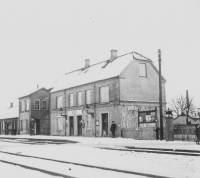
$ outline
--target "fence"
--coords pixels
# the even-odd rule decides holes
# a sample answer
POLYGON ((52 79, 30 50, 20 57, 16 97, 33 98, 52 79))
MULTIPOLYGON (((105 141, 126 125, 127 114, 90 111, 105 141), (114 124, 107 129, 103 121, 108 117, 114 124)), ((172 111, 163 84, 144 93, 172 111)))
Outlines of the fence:
POLYGON ((182 125, 175 125, 174 128, 174 140, 181 140, 190 141, 194 141, 196 138, 196 129, 195 125, 186 125, 188 126, 182 125))

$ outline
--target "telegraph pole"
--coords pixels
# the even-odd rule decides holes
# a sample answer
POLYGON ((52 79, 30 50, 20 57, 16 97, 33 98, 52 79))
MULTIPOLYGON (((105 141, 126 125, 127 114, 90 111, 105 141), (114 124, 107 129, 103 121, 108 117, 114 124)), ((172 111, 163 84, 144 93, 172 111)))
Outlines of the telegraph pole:
POLYGON ((160 120, 160 140, 163 140, 163 116, 162 101, 162 82, 161 67, 161 51, 162 50, 158 49, 158 53, 159 69, 159 104, 160 120))
POLYGON ((188 90, 186 90, 186 125, 188 125, 189 109, 190 105, 189 107, 190 104, 189 103, 189 97, 188 90))

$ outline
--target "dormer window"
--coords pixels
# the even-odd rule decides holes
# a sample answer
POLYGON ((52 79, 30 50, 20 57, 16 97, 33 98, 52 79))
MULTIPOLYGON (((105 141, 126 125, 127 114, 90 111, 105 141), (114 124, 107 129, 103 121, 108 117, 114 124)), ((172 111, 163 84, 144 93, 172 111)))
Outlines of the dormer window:
POLYGON ((139 66, 139 76, 142 77, 147 77, 147 71, 146 64, 144 63, 140 63, 139 66))

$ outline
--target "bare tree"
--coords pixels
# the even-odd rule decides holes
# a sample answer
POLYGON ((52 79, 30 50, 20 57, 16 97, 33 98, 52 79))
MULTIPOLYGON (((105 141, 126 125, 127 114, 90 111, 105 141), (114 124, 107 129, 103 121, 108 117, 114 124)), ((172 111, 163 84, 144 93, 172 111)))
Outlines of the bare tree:
POLYGON ((185 97, 181 95, 181 96, 177 98, 172 100, 171 107, 174 113, 178 116, 185 114, 187 114, 187 110, 188 112, 188 114, 191 115, 194 113, 195 109, 193 102, 193 99, 189 99, 188 97, 188 99, 185 97))

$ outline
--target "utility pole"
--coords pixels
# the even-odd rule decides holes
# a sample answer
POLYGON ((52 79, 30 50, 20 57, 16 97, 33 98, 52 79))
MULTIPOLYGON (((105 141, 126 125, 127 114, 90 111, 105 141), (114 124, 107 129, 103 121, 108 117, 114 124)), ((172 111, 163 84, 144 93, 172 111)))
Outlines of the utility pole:
POLYGON ((163 140, 163 116, 162 101, 162 82, 161 67, 161 51, 162 50, 158 49, 158 53, 159 69, 159 103, 160 119, 160 140, 163 140))
POLYGON ((189 103, 189 97, 188 90, 186 90, 186 125, 188 125, 189 109, 190 105, 189 107, 190 104, 189 103))

